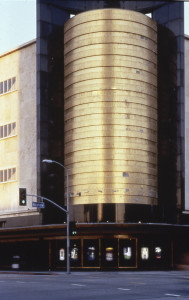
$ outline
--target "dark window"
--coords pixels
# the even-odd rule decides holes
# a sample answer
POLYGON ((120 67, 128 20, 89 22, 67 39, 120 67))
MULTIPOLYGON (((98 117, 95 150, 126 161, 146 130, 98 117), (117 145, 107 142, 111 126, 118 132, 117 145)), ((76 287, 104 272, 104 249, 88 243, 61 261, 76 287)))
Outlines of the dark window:
POLYGON ((15 122, 13 123, 12 124, 12 134, 16 134, 16 122, 15 122))
POLYGON ((13 77, 12 80, 12 89, 13 91, 16 87, 16 77, 13 77))
POLYGON ((12 135, 11 134, 11 124, 8 124, 8 136, 12 135))
POLYGON ((3 138, 3 126, 0 126, 0 138, 3 138))
POLYGON ((11 177, 12 180, 16 180, 16 168, 12 168, 12 172, 11 177))
POLYGON ((98 266, 99 264, 99 240, 97 239, 87 239, 85 240, 84 241, 84 266, 98 266))
POLYGON ((103 222, 115 222, 115 204, 109 203, 107 204, 103 204, 103 222))
POLYGON ((8 181, 12 180, 11 179, 11 169, 8 169, 8 181))
POLYGON ((3 82, 1 82, 0 85, 0 94, 3 94, 4 89, 3 88, 3 82))
POLYGON ((7 170, 8 169, 4 170, 4 181, 7 181, 7 170))
POLYGON ((3 182, 3 170, 1 170, 0 173, 0 182, 3 182))
POLYGON ((4 125, 4 137, 7 137, 7 125, 4 125))
POLYGON ((141 204, 126 204, 125 209, 125 222, 137 222, 135 223, 144 222, 151 222, 153 219, 153 207, 149 205, 141 204))
POLYGON ((8 92, 7 91, 7 81, 8 80, 4 81, 4 93, 8 92))
POLYGON ((90 222, 91 223, 97 222, 97 204, 87 204, 85 205, 84 206, 84 210, 85 218, 86 222, 90 222))
POLYGON ((8 79, 8 91, 11 91, 12 83, 11 85, 12 80, 10 79, 8 79))

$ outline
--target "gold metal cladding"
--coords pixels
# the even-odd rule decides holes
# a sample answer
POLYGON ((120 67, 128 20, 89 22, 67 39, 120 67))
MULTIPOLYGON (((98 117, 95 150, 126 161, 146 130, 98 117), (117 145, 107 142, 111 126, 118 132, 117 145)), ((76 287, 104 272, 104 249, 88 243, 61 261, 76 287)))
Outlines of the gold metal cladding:
POLYGON ((65 96, 64 106, 65 112, 65 164, 69 169, 70 200, 72 204, 125 203, 145 204, 156 205, 157 201, 157 27, 155 21, 140 13, 117 9, 102 9, 82 13, 69 20, 64 26, 64 70, 65 78, 64 82, 65 96))
POLYGON ((101 102, 101 98, 105 101, 109 100, 110 102, 113 98, 114 105, 124 102, 126 106, 130 106, 132 103, 135 104, 146 105, 149 107, 153 108, 157 108, 157 103, 155 98, 149 95, 140 93, 139 92, 129 91, 124 90, 124 91, 119 90, 119 94, 114 90, 102 90, 98 91, 93 91, 77 94, 69 98, 68 96, 65 106, 65 110, 69 109, 70 107, 87 104, 88 103, 99 103, 101 102))
POLYGON ((77 60, 86 57, 89 51, 92 53, 90 54, 94 56, 105 55, 112 55, 125 56, 125 53, 127 53, 126 57, 127 56, 135 57, 140 59, 143 58, 144 60, 155 61, 156 57, 156 55, 154 52, 139 46, 133 45, 128 45, 122 44, 116 45, 118 44, 112 44, 110 48, 108 44, 105 48, 103 44, 94 44, 96 45, 92 45, 84 46, 78 49, 76 49, 70 52, 65 55, 65 66, 70 63, 74 60, 77 60))
POLYGON ((100 44, 109 43, 120 44, 124 44, 125 40, 131 41, 130 42, 132 46, 134 46, 133 45, 148 49, 156 53, 157 49, 156 44, 156 42, 146 37, 146 39, 143 35, 130 33, 126 32, 107 32, 105 35, 104 32, 100 32, 96 31, 97 32, 90 32, 80 36, 76 36, 72 42, 72 38, 70 41, 70 36, 68 36, 69 41, 66 41, 64 52, 66 54, 75 49, 79 49, 80 47, 87 46, 93 44, 100 44))
POLYGON ((107 67, 112 65, 112 59, 117 67, 121 67, 134 68, 137 70, 143 70, 156 75, 157 71, 157 67, 155 62, 147 60, 144 60, 144 58, 126 56, 124 55, 117 56, 109 54, 108 59, 109 57, 108 61, 106 55, 100 55, 97 60, 95 56, 90 57, 86 56, 82 58, 81 58, 73 63, 67 64, 65 71, 65 76, 69 75, 69 74, 74 72, 80 70, 97 67, 101 67, 102 66, 107 67))
MULTIPOLYGON (((82 23, 91 22, 102 19, 107 20, 115 19, 116 20, 127 20, 133 22, 140 23, 138 24, 143 24, 154 29, 156 31, 157 31, 157 27, 156 22, 142 14, 134 11, 129 10, 117 9, 97 9, 99 10, 94 10, 87 12, 82 13, 71 19, 67 21, 64 27, 66 33, 69 29, 78 25, 82 23)), ((154 39, 158 38, 154 35, 154 39)), ((92 27, 91 25, 91 29, 92 31, 92 27)), ((102 28, 101 31, 103 31, 102 28)))

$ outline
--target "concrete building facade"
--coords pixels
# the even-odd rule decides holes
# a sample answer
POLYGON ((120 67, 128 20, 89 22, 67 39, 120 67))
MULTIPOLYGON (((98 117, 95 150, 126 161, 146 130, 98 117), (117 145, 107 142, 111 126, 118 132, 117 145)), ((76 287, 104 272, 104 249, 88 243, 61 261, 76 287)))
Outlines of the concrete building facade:
POLYGON ((1 176, 0 181, 0 221, 1 227, 24 226, 24 225, 41 223, 39 213, 32 206, 32 199, 28 197, 27 206, 19 206, 19 188, 27 188, 27 192, 31 194, 36 194, 37 188, 37 136, 36 117, 37 113, 36 108, 36 41, 31 42, 0 56, 0 79, 1 83, 0 104, 1 117, 0 126, 1 131, 0 142, 0 172, 1 176))
MULTIPOLYGON (((37 52, 33 43, 1 56, 2 86, 10 84, 11 90, 1 94, 1 99, 15 96, 17 101, 12 103, 17 106, 12 115, 5 113, 4 118, 8 115, 10 120, 2 119, 1 128, 2 132, 1 145, 2 157, 12 157, 8 163, 2 162, 2 197, 7 198, 7 187, 15 195, 14 200, 8 200, 2 203, 2 225, 11 212, 33 217, 36 213, 37 223, 63 223, 67 217, 47 203, 45 211, 36 211, 31 207, 32 197, 28 197, 27 207, 18 207, 18 190, 20 186, 27 189, 27 194, 43 195, 64 207, 66 190, 63 186, 64 170, 54 165, 41 164, 44 158, 49 158, 62 163, 71 168, 70 189, 71 219, 80 222, 98 222, 102 221, 123 222, 156 222, 179 223, 186 222, 187 214, 183 215, 188 206, 185 196, 185 189, 184 112, 184 62, 183 3, 158 1, 149 2, 131 1, 116 2, 108 1, 59 1, 55 4, 50 1, 38 1, 38 25, 37 52), (106 102, 87 105, 88 97, 82 98, 83 104, 78 106, 76 97, 71 95, 72 91, 83 96, 82 83, 93 82, 96 87, 89 92, 95 94, 95 98, 114 99, 106 102), (112 148, 98 155, 98 165, 92 156, 96 144, 104 144, 102 148, 107 149, 112 140, 117 152, 127 148, 127 158, 123 164, 123 154, 112 152, 112 148), (86 115, 90 123, 96 109, 96 116, 106 111, 105 116, 112 119, 110 123, 99 123, 98 131, 86 124, 86 115), (104 180, 107 174, 115 171, 112 178, 121 170, 122 177, 118 183, 113 182, 110 176, 108 181, 104 180), (137 90, 128 89, 135 81, 138 85, 143 102, 139 103, 136 97, 137 90), (79 30, 74 24, 78 22, 82 28, 82 18, 87 15, 88 28, 79 30), (136 165, 133 159, 143 155, 141 147, 145 148, 148 155, 136 165), (5 183, 3 178, 14 172, 16 168, 16 174, 12 183, 5 183), (128 88, 116 94, 116 79, 128 88), (121 114, 129 118, 126 123, 127 129, 123 130, 119 117, 121 114), (18 72, 19 76, 6 74, 4 66, 12 62, 11 74, 18 72), (71 151, 78 152, 73 147, 77 147, 79 155, 83 152, 84 161, 77 157, 71 158, 71 151), (116 16, 116 9, 129 19, 120 21, 116 16), (105 24, 94 15, 101 11, 108 16, 101 15, 100 19, 106 19, 105 24), (94 55, 98 59, 95 74, 92 60, 94 55), (124 108, 119 98, 129 95, 129 102, 125 97, 124 108), (157 103, 147 103, 151 97, 157 97, 157 103), (133 148, 131 140, 136 142, 140 150, 133 148), (148 147, 155 147, 151 159, 148 147), (88 174, 96 174, 96 184, 88 174), (158 61, 157 70, 152 70, 151 66, 158 61), (144 187, 145 175, 151 181, 144 187), (142 123, 145 123, 146 133, 142 128, 137 132, 142 123), (4 138, 7 129, 13 136, 4 138), (98 45, 104 45, 97 57, 98 45), (87 149, 79 142, 79 138, 87 144, 87 149), (118 59, 118 54, 121 54, 122 70, 118 59), (81 53, 79 48, 86 49, 87 55, 81 53), (151 12, 152 20, 143 14, 151 12), (99 23, 95 33, 93 22, 99 23), (130 176, 132 172, 135 179, 135 185, 130 176), (154 91, 149 95, 147 86, 154 91), (83 121, 85 126, 82 130, 80 125, 83 121), (103 34, 104 30, 109 32, 108 36, 103 34), (124 179, 128 186, 120 183, 124 179), (12 154, 6 154, 9 147, 12 154), (108 18, 108 27, 104 28, 108 18), (75 143, 80 143, 81 150, 75 143), (28 127, 30 134, 24 129, 28 127), (87 32, 89 40, 85 39, 87 32), (72 15, 77 16, 69 20, 72 15), (79 119, 79 128, 76 126, 79 119), (90 162, 96 163, 93 167, 90 162), (104 82, 101 87, 100 80, 104 82), (114 109, 116 113, 112 118, 114 109), (119 48, 120 42, 123 49, 119 48), (65 23, 65 34, 63 28, 65 23)), ((1 111, 9 111, 6 105, 1 111)))
POLYGON ((119 269, 158 269, 173 268, 180 263, 183 255, 189 252, 187 238, 189 230, 188 209, 189 211, 187 182, 188 176, 188 87, 184 88, 184 78, 188 82, 188 56, 184 59, 184 45, 186 56, 189 48, 188 37, 184 40, 183 3, 168 1, 74 1, 38 0, 38 27, 37 46, 34 41, 0 56, 0 109, 2 117, 0 123, 0 226, 12 228, 0 228, 0 268, 9 268, 12 257, 16 254, 21 257, 25 268, 65 269, 67 253, 66 234, 66 215, 47 202, 44 210, 32 209, 32 201, 36 201, 35 197, 27 196, 27 206, 19 206, 19 188, 26 188, 28 195, 40 195, 48 198, 65 208, 67 183, 63 168, 56 165, 42 163, 42 159, 50 159, 63 164, 69 169, 70 220, 75 227, 74 234, 70 227, 70 259, 72 268, 119 269))

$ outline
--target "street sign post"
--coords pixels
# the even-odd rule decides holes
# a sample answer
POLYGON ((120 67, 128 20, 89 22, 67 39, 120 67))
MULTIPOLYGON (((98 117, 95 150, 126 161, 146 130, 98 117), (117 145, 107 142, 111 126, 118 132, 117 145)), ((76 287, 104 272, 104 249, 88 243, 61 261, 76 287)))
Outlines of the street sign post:
POLYGON ((32 207, 43 208, 45 208, 45 203, 43 202, 32 202, 32 207))

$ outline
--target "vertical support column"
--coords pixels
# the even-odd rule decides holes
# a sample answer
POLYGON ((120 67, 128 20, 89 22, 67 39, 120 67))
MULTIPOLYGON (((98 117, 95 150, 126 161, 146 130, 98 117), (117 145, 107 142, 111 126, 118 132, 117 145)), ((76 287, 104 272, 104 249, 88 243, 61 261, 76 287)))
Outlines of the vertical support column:
POLYGON ((52 267, 51 254, 51 240, 49 240, 49 267, 48 265, 49 270, 50 272, 52 267))
POLYGON ((98 205, 97 217, 97 221, 99 222, 102 221, 103 217, 103 204, 101 203, 99 204, 98 205))

